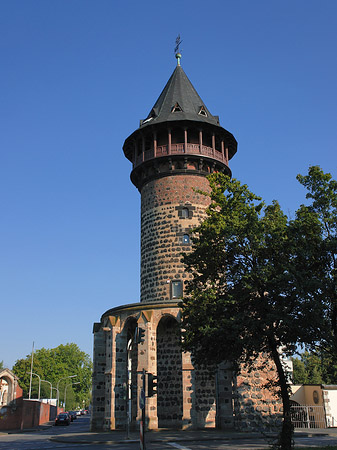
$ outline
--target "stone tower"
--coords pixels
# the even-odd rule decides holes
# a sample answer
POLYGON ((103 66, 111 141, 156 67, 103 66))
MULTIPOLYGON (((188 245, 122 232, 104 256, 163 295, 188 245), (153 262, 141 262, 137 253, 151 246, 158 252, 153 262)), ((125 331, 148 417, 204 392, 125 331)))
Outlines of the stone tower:
POLYGON ((182 297, 186 275, 181 261, 181 253, 190 247, 189 231, 199 223, 204 216, 207 199, 202 195, 196 193, 195 189, 207 190, 208 184, 206 176, 215 171, 231 174, 228 163, 237 150, 237 143, 233 135, 220 126, 218 117, 211 114, 197 93, 181 67, 178 59, 178 64, 148 116, 140 122, 140 127, 126 139, 123 148, 125 155, 132 163, 131 180, 141 193, 141 302, 165 302, 182 297))
MULTIPOLYGON (((234 419, 234 404, 233 387, 236 381, 225 365, 217 368, 212 376, 206 371, 194 367, 189 354, 180 352, 180 303, 188 276, 181 261, 181 253, 190 250, 190 232, 205 216, 208 199, 196 191, 209 189, 207 175, 215 171, 231 174, 229 161, 237 151, 237 143, 232 134, 220 126, 218 117, 212 115, 199 96, 179 64, 181 55, 177 54, 177 66, 146 119, 141 120, 139 128, 126 139, 123 147, 124 153, 132 164, 131 180, 141 193, 141 302, 108 309, 102 316, 100 322, 94 324, 94 363, 91 429, 121 429, 127 426, 136 427, 141 414, 137 400, 142 386, 141 373, 144 369, 158 377, 157 394, 147 399, 146 407, 147 426, 151 429, 170 427, 179 428, 232 427, 234 419), (145 341, 137 344, 133 341, 137 326, 145 330, 145 341)), ((246 379, 241 379, 241 395, 250 401, 246 394, 249 384, 246 379)), ((247 411, 251 413, 251 402, 247 411)))

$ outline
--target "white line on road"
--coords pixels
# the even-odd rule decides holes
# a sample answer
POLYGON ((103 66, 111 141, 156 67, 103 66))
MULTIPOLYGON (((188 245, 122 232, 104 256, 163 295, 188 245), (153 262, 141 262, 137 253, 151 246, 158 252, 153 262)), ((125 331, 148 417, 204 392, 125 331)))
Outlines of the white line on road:
POLYGON ((179 445, 179 444, 174 442, 171 442, 167 444, 178 449, 183 450, 191 450, 191 449, 184 446, 179 445))

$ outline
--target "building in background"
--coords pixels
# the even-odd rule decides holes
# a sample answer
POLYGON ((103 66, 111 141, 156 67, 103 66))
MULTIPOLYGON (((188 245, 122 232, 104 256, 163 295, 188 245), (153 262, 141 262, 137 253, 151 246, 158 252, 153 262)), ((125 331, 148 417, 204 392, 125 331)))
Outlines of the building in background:
POLYGON ((337 385, 324 385, 304 384, 302 385, 291 385, 292 394, 290 398, 292 403, 292 421, 295 428, 324 428, 337 427, 337 385))

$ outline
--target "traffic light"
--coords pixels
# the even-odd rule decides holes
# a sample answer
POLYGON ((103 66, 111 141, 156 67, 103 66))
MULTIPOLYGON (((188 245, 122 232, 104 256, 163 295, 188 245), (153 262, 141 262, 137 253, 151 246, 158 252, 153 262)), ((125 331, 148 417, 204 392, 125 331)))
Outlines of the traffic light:
POLYGON ((152 374, 153 373, 148 373, 148 397, 151 397, 157 394, 157 383, 158 377, 152 374))
POLYGON ((137 344, 141 343, 145 341, 145 329, 144 329, 140 327, 136 327, 135 332, 135 336, 134 340, 136 344, 137 344))
POLYGON ((123 383, 123 387, 122 385, 121 390, 122 397, 125 401, 127 398, 127 384, 125 383, 123 383))
POLYGON ((131 388, 131 398, 137 398, 137 387, 136 385, 132 385, 131 388))

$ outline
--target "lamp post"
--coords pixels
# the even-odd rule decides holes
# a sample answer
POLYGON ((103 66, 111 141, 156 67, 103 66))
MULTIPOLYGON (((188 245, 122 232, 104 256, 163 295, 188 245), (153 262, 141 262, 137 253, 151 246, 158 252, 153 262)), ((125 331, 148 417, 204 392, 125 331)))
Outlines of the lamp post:
POLYGON ((57 387, 57 408, 59 405, 59 384, 61 380, 69 378, 77 377, 77 375, 73 375, 69 376, 63 377, 58 380, 57 387))
POLYGON ((53 387, 50 389, 55 390, 57 391, 56 398, 58 398, 58 396, 59 390, 57 388, 53 387))
MULTIPOLYGON (((39 375, 31 371, 26 373, 37 376, 39 379, 39 383, 38 396, 38 400, 40 400, 40 395, 41 383, 41 379, 39 375)), ((30 397, 29 398, 30 400, 30 397)))
POLYGON ((130 437, 130 428, 132 413, 131 408, 132 410, 132 356, 131 354, 133 346, 134 339, 130 338, 128 342, 127 347, 127 383, 126 387, 127 415, 127 439, 131 438, 130 437))
POLYGON ((51 402, 52 396, 52 392, 53 386, 52 388, 52 383, 46 380, 41 380, 41 382, 44 382, 50 384, 50 404, 51 402))
POLYGON ((64 398, 64 407, 66 411, 66 396, 67 388, 72 385, 79 384, 80 384, 80 382, 76 382, 74 383, 68 383, 70 384, 66 385, 65 389, 64 398))

